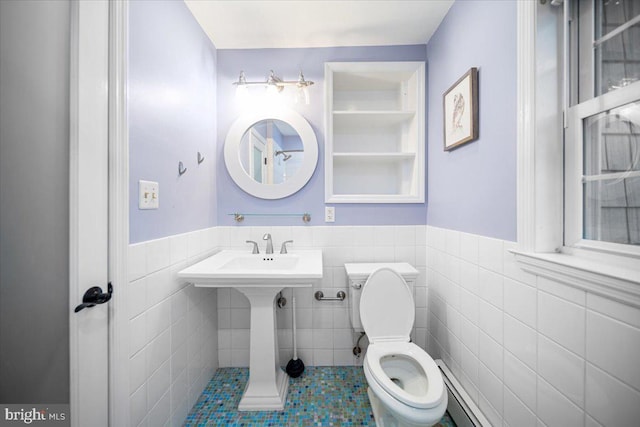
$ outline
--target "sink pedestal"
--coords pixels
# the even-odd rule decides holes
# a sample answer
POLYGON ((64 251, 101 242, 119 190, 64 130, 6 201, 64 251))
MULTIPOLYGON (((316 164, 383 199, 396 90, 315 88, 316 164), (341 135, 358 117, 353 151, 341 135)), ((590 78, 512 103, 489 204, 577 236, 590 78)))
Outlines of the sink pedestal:
POLYGON ((276 330, 275 307, 275 297, 284 287, 237 287, 236 289, 245 295, 249 300, 251 307, 250 336, 250 357, 249 380, 237 409, 241 411, 264 410, 282 410, 286 401, 289 383, 287 374, 279 367, 279 355, 276 330))

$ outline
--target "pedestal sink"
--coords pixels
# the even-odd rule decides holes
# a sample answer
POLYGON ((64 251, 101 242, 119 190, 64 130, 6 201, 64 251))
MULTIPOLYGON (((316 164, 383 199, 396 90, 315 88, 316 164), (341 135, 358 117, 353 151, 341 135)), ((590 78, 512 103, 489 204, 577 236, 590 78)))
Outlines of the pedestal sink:
POLYGON ((304 250, 292 252, 288 254, 250 254, 245 251, 231 250, 224 250, 179 272, 177 276, 188 280, 198 287, 233 287, 249 298, 251 308, 250 335, 250 373, 248 382, 238 407, 239 411, 264 410, 282 410, 286 401, 289 381, 286 374, 279 366, 275 313, 275 297, 284 287, 310 287, 316 281, 322 278, 322 252, 318 250, 304 250))

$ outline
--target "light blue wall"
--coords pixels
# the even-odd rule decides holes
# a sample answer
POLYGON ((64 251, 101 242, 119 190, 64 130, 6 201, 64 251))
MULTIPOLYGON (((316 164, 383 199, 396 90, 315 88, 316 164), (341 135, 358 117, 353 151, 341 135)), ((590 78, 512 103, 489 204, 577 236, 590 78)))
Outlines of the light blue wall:
MULTIPOLYGON (((212 226, 236 224, 229 213, 312 213, 312 225, 324 225, 324 63, 331 61, 427 61, 427 204, 336 204, 336 225, 354 225, 427 224, 509 240, 516 239, 516 46, 515 1, 456 2, 428 44, 407 46, 292 49, 216 50, 182 2, 146 1, 131 1, 129 93, 130 147, 130 239, 133 243, 212 226), (231 124, 243 111, 235 100, 233 83, 242 69, 250 80, 265 80, 271 68, 284 79, 296 79, 300 69, 317 84, 310 87, 311 104, 292 106, 310 122, 319 142, 319 161, 316 171, 308 184, 296 194, 281 200, 264 200, 247 195, 234 184, 227 173, 222 153, 225 136, 231 124), (442 95, 454 81, 472 66, 479 67, 480 105, 480 139, 451 152, 442 150, 442 95), (137 207, 138 179, 158 181, 160 185, 160 210, 139 211, 137 207), (182 160, 188 169, 187 175, 178 178, 177 165, 182 160), (196 160, 197 150, 207 157, 199 167, 196 160)), ((299 218, 251 217, 243 225, 303 225, 299 218)))
POLYGON ((134 243, 204 228, 216 225, 217 196, 216 175, 216 50, 183 2, 173 1, 134 0, 130 2, 129 45, 129 81, 128 92, 130 171, 130 242, 134 243), (140 179, 159 182, 160 204, 159 210, 138 210, 138 183, 140 179), (177 165, 181 160, 188 172, 179 178, 177 165), (205 156, 205 161, 198 166, 197 157, 198 150, 205 156))
MULTIPOLYGON (((270 212, 289 213, 312 213, 312 225, 324 225, 324 62, 341 61, 425 61, 425 45, 405 46, 290 49, 218 50, 218 195, 218 225, 236 224, 228 213, 238 212, 247 213, 266 213, 270 212), (235 87, 231 84, 237 80, 241 69, 245 72, 248 81, 265 81, 271 68, 280 77, 287 80, 295 80, 302 68, 306 79, 316 82, 310 89, 311 105, 293 105, 294 109, 308 120, 316 134, 319 146, 319 160, 317 168, 309 183, 296 194, 281 200, 263 200, 247 195, 234 184, 227 172, 222 153, 226 133, 233 122, 243 111, 235 99, 235 87)), ((358 225, 425 224, 426 204, 336 204, 336 225, 358 225)), ((303 225, 300 218, 249 217, 243 225, 303 225)))
POLYGON ((456 1, 427 46, 428 116, 428 204, 427 221, 429 225, 514 241, 516 234, 516 1, 456 1), (443 152, 442 94, 471 67, 479 68, 479 139, 450 152, 443 152))

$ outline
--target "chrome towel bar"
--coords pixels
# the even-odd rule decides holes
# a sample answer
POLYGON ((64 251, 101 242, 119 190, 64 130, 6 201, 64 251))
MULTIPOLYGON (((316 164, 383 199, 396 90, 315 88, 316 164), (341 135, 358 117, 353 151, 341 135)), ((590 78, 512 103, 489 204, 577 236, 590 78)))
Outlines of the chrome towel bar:
POLYGON ((301 216, 304 223, 309 223, 311 220, 311 215, 308 213, 301 213, 303 214, 297 213, 230 213, 229 215, 234 216, 234 220, 239 223, 243 221, 246 216, 252 216, 279 217, 277 216, 284 217, 301 216))

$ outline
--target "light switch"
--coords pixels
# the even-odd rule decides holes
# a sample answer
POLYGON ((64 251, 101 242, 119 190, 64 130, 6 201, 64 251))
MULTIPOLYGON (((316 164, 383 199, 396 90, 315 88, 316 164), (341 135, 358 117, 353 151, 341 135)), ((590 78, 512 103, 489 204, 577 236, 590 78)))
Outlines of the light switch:
POLYGON ((159 184, 156 182, 140 180, 139 183, 139 209, 143 210, 152 209, 158 209, 159 205, 159 184))

